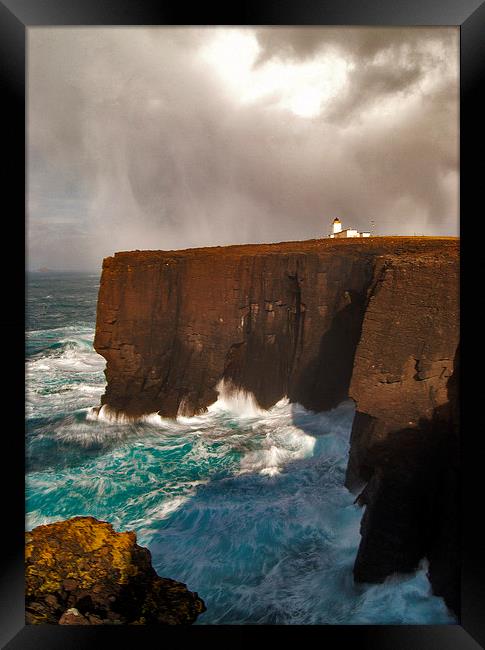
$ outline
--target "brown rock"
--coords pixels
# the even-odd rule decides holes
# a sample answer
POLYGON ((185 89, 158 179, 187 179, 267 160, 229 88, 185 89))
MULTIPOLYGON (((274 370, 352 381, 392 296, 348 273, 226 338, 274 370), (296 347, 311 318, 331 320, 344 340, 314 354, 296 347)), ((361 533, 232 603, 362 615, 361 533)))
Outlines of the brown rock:
POLYGON ((55 595, 49 594, 45 596, 44 601, 48 606, 55 608, 59 605, 58 600, 55 595))
MULTIPOLYGON (((436 269, 444 259, 457 266, 458 244, 455 238, 371 238, 364 240, 317 240, 266 245, 250 245, 170 251, 139 251, 118 253, 104 260, 98 300, 95 348, 107 361, 107 389, 101 401, 112 411, 132 417, 155 412, 167 417, 201 412, 217 398, 216 385, 223 378, 253 393, 261 406, 269 408, 285 395, 313 410, 330 409, 347 397, 369 289, 380 275, 383 255, 391 262, 407 259, 411 273, 406 285, 419 287, 419 274, 412 274, 414 261, 427 256, 436 260, 436 269)), ((393 325, 398 329, 407 329, 404 321, 393 325)))
POLYGON ((90 625, 92 622, 82 615, 80 613, 76 608, 70 608, 64 612, 59 620, 59 625, 90 625))
POLYGON ((98 521, 91 517, 76 517, 69 520, 35 528, 26 534, 26 623, 57 623, 65 625, 115 623, 127 624, 140 623, 185 624, 193 623, 199 614, 205 610, 204 602, 181 583, 159 577, 152 567, 149 550, 136 545, 136 535, 132 532, 116 533, 110 524, 98 521), (52 540, 60 543, 53 552, 52 540), (99 549, 106 549, 106 553, 99 553, 99 549), (38 576, 43 579, 39 585, 38 576))
POLYGON ((459 522, 458 361, 459 329, 459 271, 457 255, 446 253, 396 259, 383 257, 376 268, 376 279, 370 291, 360 339, 356 352, 350 392, 358 407, 353 425, 346 485, 355 491, 367 482, 367 486, 359 501, 367 505, 361 528, 362 538, 354 569, 357 581, 378 582, 393 573, 415 570, 423 556, 430 560, 429 576, 435 593, 444 597, 448 606, 458 613, 460 605, 459 522))
POLYGON ((450 419, 448 381, 453 372, 459 340, 459 275, 458 256, 447 251, 396 258, 385 256, 379 260, 375 270, 375 280, 370 288, 362 331, 357 348, 349 393, 356 403, 358 412, 353 428, 351 453, 346 484, 352 488, 370 477, 366 462, 373 464, 369 454, 374 444, 381 443, 395 431, 418 428, 420 420, 450 419))
POLYGON ((62 581, 62 587, 67 591, 72 591, 76 589, 78 585, 78 584, 75 580, 71 579, 67 579, 62 581))

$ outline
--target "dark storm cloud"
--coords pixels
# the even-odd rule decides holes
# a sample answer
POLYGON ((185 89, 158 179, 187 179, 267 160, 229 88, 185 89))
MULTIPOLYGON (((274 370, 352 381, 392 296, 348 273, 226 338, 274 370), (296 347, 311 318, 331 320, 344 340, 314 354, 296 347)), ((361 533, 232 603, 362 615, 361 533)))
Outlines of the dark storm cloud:
POLYGON ((431 41, 438 41, 443 45, 443 56, 453 56, 453 50, 457 45, 457 29, 417 27, 412 28, 394 27, 381 28, 363 27, 275 27, 257 29, 255 33, 262 48, 257 63, 276 57, 295 59, 308 59, 325 50, 335 49, 348 58, 359 59, 364 63, 370 62, 379 54, 385 51, 396 53, 405 49, 409 49, 411 58, 421 58, 422 47, 431 41))
POLYGON ((243 30, 256 35, 261 49, 254 66, 254 75, 274 63, 307 64, 329 55, 348 64, 347 80, 314 117, 302 117, 278 105, 281 89, 243 103, 231 78, 222 79, 199 53, 223 29, 62 29, 29 29, 29 219, 29 257, 31 265, 70 268, 100 268, 101 257, 132 248, 179 248, 202 245, 303 239, 326 234, 330 220, 338 213, 346 225, 366 229, 373 218, 379 232, 457 234, 457 29, 275 29, 243 30))
POLYGON ((432 71, 448 72, 454 65, 455 84, 451 85, 446 77, 448 91, 456 103, 458 50, 457 31, 452 29, 418 28, 350 28, 328 27, 324 28, 265 28, 257 31, 258 40, 262 47, 257 63, 259 65, 272 59, 295 60, 304 61, 329 52, 336 52, 353 66, 346 89, 339 96, 327 118, 333 113, 341 123, 351 114, 356 115, 370 104, 392 94, 410 92, 432 71), (435 52, 429 52, 431 44, 435 45, 435 52))

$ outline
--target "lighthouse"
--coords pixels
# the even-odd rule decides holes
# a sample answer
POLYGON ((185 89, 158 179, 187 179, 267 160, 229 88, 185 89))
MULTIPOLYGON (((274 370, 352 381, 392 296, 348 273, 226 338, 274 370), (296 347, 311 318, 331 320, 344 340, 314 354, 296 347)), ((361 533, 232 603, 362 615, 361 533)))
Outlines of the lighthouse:
POLYGON ((342 229, 341 221, 337 218, 334 218, 332 225, 332 231, 329 235, 330 238, 343 238, 366 237, 370 237, 370 232, 359 232, 355 229, 349 228, 342 229))
POLYGON ((333 235, 335 235, 337 233, 341 232, 342 228, 342 225, 339 219, 337 218, 335 218, 333 222, 333 235))

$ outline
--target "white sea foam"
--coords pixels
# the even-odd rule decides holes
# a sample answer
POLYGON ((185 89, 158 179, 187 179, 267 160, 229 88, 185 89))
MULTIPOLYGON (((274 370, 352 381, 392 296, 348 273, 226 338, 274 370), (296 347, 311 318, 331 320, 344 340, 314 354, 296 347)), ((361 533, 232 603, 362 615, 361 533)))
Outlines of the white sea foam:
POLYGON ((167 424, 169 420, 161 417, 158 413, 153 413, 146 415, 139 418, 141 421, 154 427, 162 427, 167 424))
POLYGON ((127 415, 120 411, 117 411, 111 408, 107 405, 103 405, 100 407, 93 407, 89 409, 86 415, 86 419, 90 421, 97 421, 109 424, 115 424, 120 425, 131 424, 135 422, 136 418, 127 415))
POLYGON ((27 362, 27 373, 30 380, 34 382, 38 379, 42 381, 46 379, 45 374, 38 376, 39 372, 49 371, 48 379, 52 380, 56 375, 68 382, 72 377, 73 373, 96 373, 100 375, 105 366, 105 360, 95 352, 90 341, 81 338, 77 339, 67 339, 59 341, 59 347, 43 351, 42 356, 30 358, 27 362))
POLYGON ((190 497, 190 493, 186 495, 180 495, 164 501, 149 509, 147 513, 147 520, 163 520, 183 506, 187 502, 190 497))
MULTIPOLYGON (((241 459, 239 473, 256 472, 269 476, 276 476, 288 462, 312 456, 316 437, 307 434, 293 422, 295 413, 299 415, 313 431, 325 433, 331 428, 332 415, 311 412, 296 404, 291 404, 286 396, 271 408, 267 410, 261 408, 253 394, 221 380, 217 387, 218 399, 208 407, 206 412, 192 417, 178 416, 175 423, 154 413, 138 418, 137 422, 144 422, 160 428, 171 428, 177 426, 191 429, 195 433, 203 433, 209 428, 211 435, 220 418, 226 416, 237 419, 239 423, 254 421, 252 428, 261 438, 258 449, 247 451, 241 459)), ((135 421, 121 414, 112 412, 103 405, 98 413, 96 409, 88 417, 111 423, 127 423, 135 421)), ((207 456, 207 446, 202 444, 194 449, 198 460, 207 456)), ((347 415, 349 407, 353 409, 353 404, 347 403, 342 407, 347 415)))
POLYGON ((41 525, 45 525, 57 522, 62 520, 62 516, 46 516, 40 511, 36 510, 36 511, 27 512, 25 520, 25 530, 29 531, 36 527, 41 525))
POLYGON ((84 393, 86 393, 90 395, 100 394, 104 392, 105 390, 105 386, 94 385, 84 384, 79 384, 76 388, 79 392, 84 393))
POLYGON ((172 430, 180 430, 184 424, 173 419, 163 418, 156 413, 153 413, 137 417, 127 415, 121 411, 113 409, 107 405, 103 405, 100 407, 92 407, 87 410, 86 417, 87 421, 99 422, 110 425, 125 425, 146 424, 155 429, 172 430))
POLYGON ((286 427, 285 430, 279 430, 274 433, 268 433, 263 441, 260 449, 248 452, 241 460, 241 473, 258 471, 262 474, 273 476, 279 473, 284 466, 289 462, 295 460, 312 456, 315 443, 315 438, 290 427, 286 427))
POLYGON ((76 413, 98 401, 100 394, 104 391, 105 381, 103 374, 105 360, 95 352, 92 346, 92 339, 94 332, 93 328, 69 327, 27 333, 28 345, 33 347, 34 354, 26 360, 26 417, 58 417, 60 413, 76 413))
POLYGON ((362 586, 359 601, 358 617, 354 620, 356 624, 368 624, 380 619, 386 621, 391 613, 394 624, 418 624, 427 619, 450 624, 455 622, 447 611, 442 599, 433 595, 430 583, 427 576, 428 564, 427 560, 422 560, 418 570, 414 574, 406 575, 395 574, 388 577, 383 584, 369 585, 362 586))
POLYGON ((256 418, 235 416, 228 408, 228 402, 197 417, 165 421, 157 416, 129 426, 90 420, 66 428, 62 438, 67 442, 69 430, 81 439, 89 428, 103 436, 124 434, 124 442, 84 461, 81 469, 75 466, 31 474, 27 484, 34 506, 28 516, 28 527, 84 513, 112 522, 116 530, 136 530, 139 543, 150 547, 157 572, 183 581, 202 595, 209 609, 196 623, 283 623, 298 624, 452 623, 442 600, 431 596, 424 565, 414 576, 394 576, 381 585, 356 585, 352 578, 352 568, 359 541, 359 528, 362 511, 342 485, 354 405, 350 401, 325 414, 315 414, 284 400, 256 418))
MULTIPOLYGON (((235 387, 231 384, 221 380, 216 387, 218 395, 217 400, 207 407, 206 412, 192 416, 177 415, 175 420, 164 418, 155 412, 138 417, 131 417, 120 411, 113 410, 105 404, 99 409, 93 408, 88 417, 108 423, 126 424, 136 422, 143 422, 154 426, 165 427, 170 423, 176 422, 180 425, 195 429, 213 422, 221 415, 229 415, 241 420, 250 419, 258 419, 262 416, 271 418, 278 414, 282 408, 286 407, 289 403, 288 399, 284 398, 268 411, 259 406, 255 397, 251 392, 235 387)), ((184 412, 182 407, 179 411, 184 412)))
POLYGON ((212 413, 229 412, 239 418, 256 418, 268 412, 259 406, 255 397, 252 393, 236 386, 229 382, 221 380, 216 387, 218 395, 218 400, 208 407, 208 411, 212 413))
POLYGON ((29 338, 40 334, 45 335, 50 333, 65 332, 72 332, 77 334, 82 333, 90 334, 94 337, 95 328, 94 327, 78 325, 63 325, 63 326, 47 328, 31 328, 26 331, 26 337, 29 338))

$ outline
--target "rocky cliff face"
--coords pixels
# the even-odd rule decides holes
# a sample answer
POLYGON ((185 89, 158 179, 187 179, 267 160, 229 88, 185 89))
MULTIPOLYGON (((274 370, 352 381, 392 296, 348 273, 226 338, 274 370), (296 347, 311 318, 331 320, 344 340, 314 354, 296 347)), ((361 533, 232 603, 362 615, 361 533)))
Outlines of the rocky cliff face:
POLYGON ((150 552, 136 544, 136 535, 132 532, 116 533, 110 524, 88 517, 76 517, 69 520, 35 528, 26 534, 26 622, 32 624, 70 624, 79 625, 102 624, 191 624, 206 607, 198 595, 187 590, 184 584, 158 576, 152 567, 150 552))
MULTIPOLYGON (((222 378, 253 392, 261 407, 269 407, 285 395, 311 409, 322 410, 331 408, 347 397, 369 289, 379 283, 387 265, 402 263, 403 275, 411 290, 420 291, 420 269, 413 270, 414 260, 425 254, 436 258, 435 271, 446 258, 457 265, 457 243, 453 240, 390 238, 367 240, 331 240, 201 249, 168 252, 154 251, 120 253, 104 260, 98 303, 95 349, 107 360, 107 388, 101 403, 128 416, 157 412, 164 416, 189 415, 202 411, 217 398, 216 386, 222 378)), ((401 330, 407 326, 404 314, 402 321, 393 325, 401 330)), ((395 280, 397 306, 401 294, 395 280)), ((427 324, 424 318, 421 325, 425 337, 427 324)), ((434 318, 431 309, 426 318, 434 318)))
POLYGON ((357 409, 353 425, 346 485, 354 490, 367 484, 358 501, 367 506, 361 525, 362 540, 354 568, 355 579, 366 582, 380 582, 391 573, 413 571, 424 556, 429 560, 429 573, 435 593, 441 595, 455 612, 459 611, 460 574, 459 569, 459 528, 458 354, 459 334, 459 271, 456 254, 443 251, 395 258, 383 256, 377 263, 373 282, 369 288, 367 306, 357 349, 349 394, 356 401, 357 409))
POLYGON ((269 408, 285 395, 312 410, 328 410, 350 395, 356 401, 357 412, 352 431, 347 486, 357 492, 367 485, 359 500, 366 508, 362 528, 362 541, 355 567, 356 580, 379 581, 394 571, 412 570, 425 554, 430 560, 430 575, 435 589, 457 610, 457 538, 456 519, 457 503, 457 446, 458 251, 458 240, 431 238, 372 238, 364 240, 323 240, 176 251, 124 252, 105 260, 99 293, 95 348, 107 361, 107 388, 101 402, 109 411, 135 417, 157 411, 163 416, 190 415, 202 411, 217 398, 216 388, 220 380, 252 392, 261 407, 269 408))
POLYGON ((269 407, 285 396, 317 410, 331 408, 347 396, 355 349, 359 336, 367 287, 372 277, 372 255, 367 247, 293 243, 284 245, 244 246, 171 252, 142 252, 120 253, 104 261, 99 297, 95 349, 107 359, 107 390, 102 402, 113 410, 136 416, 156 411, 166 416, 191 415, 203 410, 217 398, 216 387, 221 378, 253 392, 261 407, 269 407))
POLYGON ((369 290, 362 330, 356 352, 349 394, 357 404, 357 413, 353 428, 352 447, 347 479, 349 488, 370 477, 365 464, 374 465, 368 452, 376 442, 383 443, 390 432, 417 427, 421 421, 450 420, 449 380, 453 373, 459 338, 459 272, 457 256, 449 251, 411 254, 401 257, 383 256, 379 258, 369 290))

